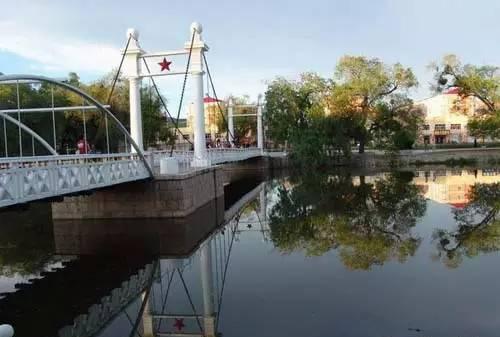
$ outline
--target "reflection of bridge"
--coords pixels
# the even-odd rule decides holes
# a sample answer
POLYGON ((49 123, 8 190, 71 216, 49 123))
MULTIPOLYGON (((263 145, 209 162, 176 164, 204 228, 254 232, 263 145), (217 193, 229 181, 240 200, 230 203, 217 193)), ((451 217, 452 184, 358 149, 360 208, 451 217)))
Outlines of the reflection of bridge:
POLYGON ((193 336, 215 336, 233 242, 238 234, 237 227, 244 212, 258 212, 261 218, 265 217, 265 183, 252 185, 250 192, 226 204, 217 201, 202 208, 185 219, 165 219, 135 220, 55 221, 54 228, 56 255, 83 256, 66 263, 64 268, 45 273, 42 279, 31 280, 29 284, 17 284, 17 292, 5 294, 0 300, 0 317, 16 327, 16 337, 50 335, 64 337, 81 337, 99 335, 124 335, 116 331, 136 330, 129 336, 174 336, 187 333, 193 336), (195 280, 201 280, 201 298, 195 284, 195 280), (171 328, 174 322, 179 322, 180 330, 171 328), (234 215, 232 219, 228 219, 228 212, 234 215))
MULTIPOLYGON (((124 55, 124 73, 129 82, 130 98, 130 133, 109 109, 94 98, 81 90, 67 83, 44 77, 31 75, 12 75, 0 76, 0 84, 14 88, 15 97, 12 102, 0 102, 0 107, 8 105, 9 109, 0 110, 0 119, 3 123, 0 132, 0 147, 6 157, 0 160, 0 207, 8 206, 40 199, 76 193, 153 177, 163 167, 160 163, 167 163, 164 173, 177 173, 179 165, 185 168, 197 168, 260 157, 264 154, 263 143, 262 106, 258 104, 257 122, 258 148, 238 149, 234 148, 220 149, 206 149, 205 137, 203 95, 205 53, 208 49, 201 36, 202 30, 200 24, 193 24, 191 28, 192 38, 183 50, 154 53, 147 53, 139 46, 137 30, 130 30, 127 34, 128 40, 124 55), (140 84, 143 78, 179 74, 192 76, 194 83, 194 138, 193 151, 144 152, 143 147, 140 84), (69 111, 80 113, 83 122, 82 133, 83 154, 75 155, 60 155, 61 142, 57 137, 56 113, 69 111), (97 111, 105 121, 105 144, 99 151, 106 154, 87 155, 88 133, 86 124, 88 113, 97 111), (154 60, 172 56, 179 55, 189 56, 186 71, 158 72, 151 71, 146 60, 154 60), (51 93, 51 102, 49 107, 23 107, 20 88, 41 88, 51 93), (83 105, 74 107, 56 106, 54 102, 54 94, 55 90, 66 90, 82 99, 83 105), (33 114, 50 118, 52 130, 36 130, 29 120, 33 114), (111 128, 118 130, 119 140, 113 138, 111 128), (26 140, 30 140, 30 151, 26 151, 26 140), (149 73, 142 71, 142 62, 149 73)), ((228 119, 228 130, 234 130, 232 107, 228 119)))

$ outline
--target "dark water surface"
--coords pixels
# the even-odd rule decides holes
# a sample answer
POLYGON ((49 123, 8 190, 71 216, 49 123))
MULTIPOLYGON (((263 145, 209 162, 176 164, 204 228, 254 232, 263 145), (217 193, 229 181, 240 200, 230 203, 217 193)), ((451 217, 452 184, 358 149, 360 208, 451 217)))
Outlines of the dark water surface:
POLYGON ((186 219, 51 221, 49 204, 32 205, 28 209, 0 213, 0 323, 12 324, 18 337, 125 336, 271 336, 476 337, 500 336, 500 173, 500 169, 457 170, 397 172, 362 176, 314 173, 310 175, 278 178, 264 182, 246 181, 227 187, 225 200, 213 201, 186 219))

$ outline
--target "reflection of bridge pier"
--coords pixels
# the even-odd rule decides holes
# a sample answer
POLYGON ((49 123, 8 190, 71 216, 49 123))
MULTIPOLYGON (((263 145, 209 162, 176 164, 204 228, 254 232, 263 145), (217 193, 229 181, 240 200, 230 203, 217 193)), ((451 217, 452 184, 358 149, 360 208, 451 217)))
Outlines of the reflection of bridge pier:
POLYGON ((203 298, 204 318, 204 330, 205 336, 210 337, 215 336, 215 326, 214 303, 213 293, 214 289, 212 274, 213 267, 212 266, 212 251, 211 238, 201 247, 200 257, 201 277, 203 298))

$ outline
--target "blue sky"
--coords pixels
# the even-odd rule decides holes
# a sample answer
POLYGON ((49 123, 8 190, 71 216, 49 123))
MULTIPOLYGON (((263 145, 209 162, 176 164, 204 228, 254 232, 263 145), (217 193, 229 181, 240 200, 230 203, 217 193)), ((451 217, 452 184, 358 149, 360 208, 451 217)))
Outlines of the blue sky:
MULTIPOLYGON (((493 0, 464 1, 426 0, 336 0, 280 1, 264 0, 242 1, 217 0, 207 1, 172 0, 157 1, 37 0, 18 0, 3 2, 0 14, 0 71, 7 73, 33 73, 59 77, 75 70, 85 82, 97 79, 118 65, 119 53, 126 41, 125 32, 128 27, 136 27, 140 32, 141 47, 150 52, 181 48, 189 38, 189 26, 192 21, 199 21, 204 27, 203 38, 211 49, 207 55, 219 96, 249 94, 254 100, 258 93, 265 91, 266 82, 279 75, 294 79, 302 72, 313 71, 325 76, 332 76, 337 59, 346 54, 378 57, 389 63, 398 62, 413 68, 419 79, 420 88, 411 93, 415 99, 427 96, 431 75, 425 67, 432 61, 440 59, 445 53, 456 53, 465 63, 488 64, 500 64, 500 25, 498 17, 500 2, 493 0)), ((158 80, 172 110, 176 110, 182 77, 158 80)))

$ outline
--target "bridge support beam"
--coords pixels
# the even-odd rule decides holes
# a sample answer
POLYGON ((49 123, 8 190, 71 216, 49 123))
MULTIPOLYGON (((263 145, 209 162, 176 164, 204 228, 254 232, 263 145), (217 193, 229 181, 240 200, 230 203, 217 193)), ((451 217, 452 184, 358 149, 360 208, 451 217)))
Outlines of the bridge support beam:
POLYGON ((232 147, 233 145, 234 147, 234 114, 234 103, 232 97, 229 97, 228 104, 228 139, 232 147))
MULTIPOLYGON (((204 73, 203 64, 203 53, 208 51, 208 47, 203 41, 201 36, 202 30, 202 26, 196 22, 191 25, 191 34, 194 34, 191 58, 191 70, 193 82, 194 95, 193 99, 194 115, 193 125, 194 137, 194 158, 191 164, 192 167, 205 167, 210 166, 207 149, 206 150, 205 127, 205 119, 203 95, 204 95, 203 82, 204 73)), ((185 49, 189 50, 191 47, 191 41, 188 41, 185 45, 185 49)))
MULTIPOLYGON (((140 92, 141 82, 141 78, 140 74, 141 70, 141 56, 144 52, 140 47, 138 42, 139 32, 134 29, 129 29, 127 32, 127 39, 131 38, 125 53, 125 74, 129 81, 129 92, 130 114, 130 133, 132 138, 137 144, 141 151, 143 150, 143 129, 142 122, 141 99, 140 92)), ((135 153, 135 148, 131 150, 135 153)))

